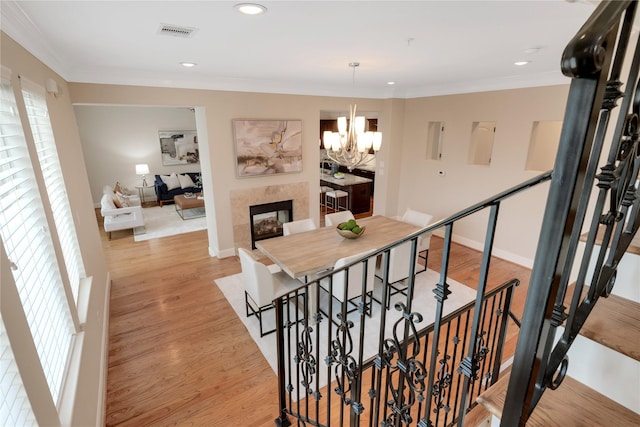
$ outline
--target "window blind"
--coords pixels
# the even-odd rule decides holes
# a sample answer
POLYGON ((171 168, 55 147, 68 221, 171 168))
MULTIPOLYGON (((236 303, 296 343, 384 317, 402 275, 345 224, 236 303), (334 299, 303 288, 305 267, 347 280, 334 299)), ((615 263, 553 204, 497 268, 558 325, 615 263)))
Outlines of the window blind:
POLYGON ((2 392, 0 395, 0 426, 38 426, 20 376, 1 316, 0 317, 0 389, 2 392))
POLYGON ((21 78, 22 92, 31 129, 51 208, 64 259, 72 293, 77 305, 79 282, 86 276, 70 206, 62 172, 47 106, 44 88, 24 78, 21 78))
POLYGON ((74 334, 74 326, 48 229, 42 202, 40 198, 11 84, 3 75, 0 86, 0 237, 12 266, 12 272, 32 336, 53 400, 57 404, 63 384, 74 334))

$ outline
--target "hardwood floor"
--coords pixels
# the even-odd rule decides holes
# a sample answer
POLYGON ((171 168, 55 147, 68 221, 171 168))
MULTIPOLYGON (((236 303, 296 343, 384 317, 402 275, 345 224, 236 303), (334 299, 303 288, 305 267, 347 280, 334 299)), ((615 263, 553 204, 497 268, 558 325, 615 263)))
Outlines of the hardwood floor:
MULTIPOLYGON (((213 426, 273 426, 278 410, 276 377, 233 310, 215 284, 214 279, 241 272, 238 258, 215 259, 208 255, 206 230, 136 243, 129 232, 114 233, 112 241, 103 232, 103 244, 112 279, 111 294, 106 419, 106 426, 170 426, 174 425, 213 426)), ((455 244, 451 252, 450 277, 471 287, 476 287, 481 256, 477 251, 455 244)), ((506 261, 495 259, 490 267, 489 284, 494 286, 515 277, 523 282, 516 292, 514 312, 521 317, 530 271, 506 261)), ((429 257, 429 267, 438 270, 443 239, 433 237, 429 257)), ((511 325, 509 329, 510 343, 505 358, 513 354, 517 329, 511 325)))

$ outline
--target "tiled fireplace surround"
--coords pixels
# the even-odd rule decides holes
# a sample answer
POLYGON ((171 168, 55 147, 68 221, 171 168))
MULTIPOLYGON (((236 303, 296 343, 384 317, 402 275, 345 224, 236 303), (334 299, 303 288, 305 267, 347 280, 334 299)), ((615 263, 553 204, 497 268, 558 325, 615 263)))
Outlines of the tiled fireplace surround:
POLYGON ((309 217, 309 186, 308 182, 294 183, 250 188, 248 189, 232 190, 230 194, 232 214, 232 222, 234 242, 235 247, 242 247, 246 249, 251 250, 250 214, 249 209, 250 206, 287 200, 293 200, 293 219, 297 220, 309 217))

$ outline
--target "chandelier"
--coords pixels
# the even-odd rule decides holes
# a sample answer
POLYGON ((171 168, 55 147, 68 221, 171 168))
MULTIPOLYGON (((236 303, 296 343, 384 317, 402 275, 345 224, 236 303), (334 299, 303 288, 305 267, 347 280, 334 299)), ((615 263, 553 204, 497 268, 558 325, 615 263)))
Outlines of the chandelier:
MULTIPOLYGON (((381 146, 382 138, 381 132, 365 131, 365 124, 366 120, 364 116, 356 116, 357 104, 352 104, 349 109, 349 120, 347 129, 347 118, 344 116, 337 118, 338 132, 325 131, 323 134, 323 141, 327 156, 331 160, 345 167, 350 171, 360 165, 365 164, 374 159, 381 146), (372 148, 374 153, 369 153, 372 148)), ((353 81, 355 87, 355 70, 360 64, 357 62, 352 62, 348 64, 353 70, 353 81)))

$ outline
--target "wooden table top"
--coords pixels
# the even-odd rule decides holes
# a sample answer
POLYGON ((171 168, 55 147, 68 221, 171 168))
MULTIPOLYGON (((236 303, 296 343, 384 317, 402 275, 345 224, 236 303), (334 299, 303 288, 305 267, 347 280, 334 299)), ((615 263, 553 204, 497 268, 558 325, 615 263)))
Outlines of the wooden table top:
POLYGON ((301 233, 262 240, 255 243, 257 248, 292 277, 299 278, 332 268, 337 260, 344 257, 367 251, 372 251, 383 247, 407 236, 419 230, 419 227, 383 216, 374 216, 356 220, 358 224, 366 227, 364 234, 356 239, 347 239, 340 236, 332 226, 301 233))

